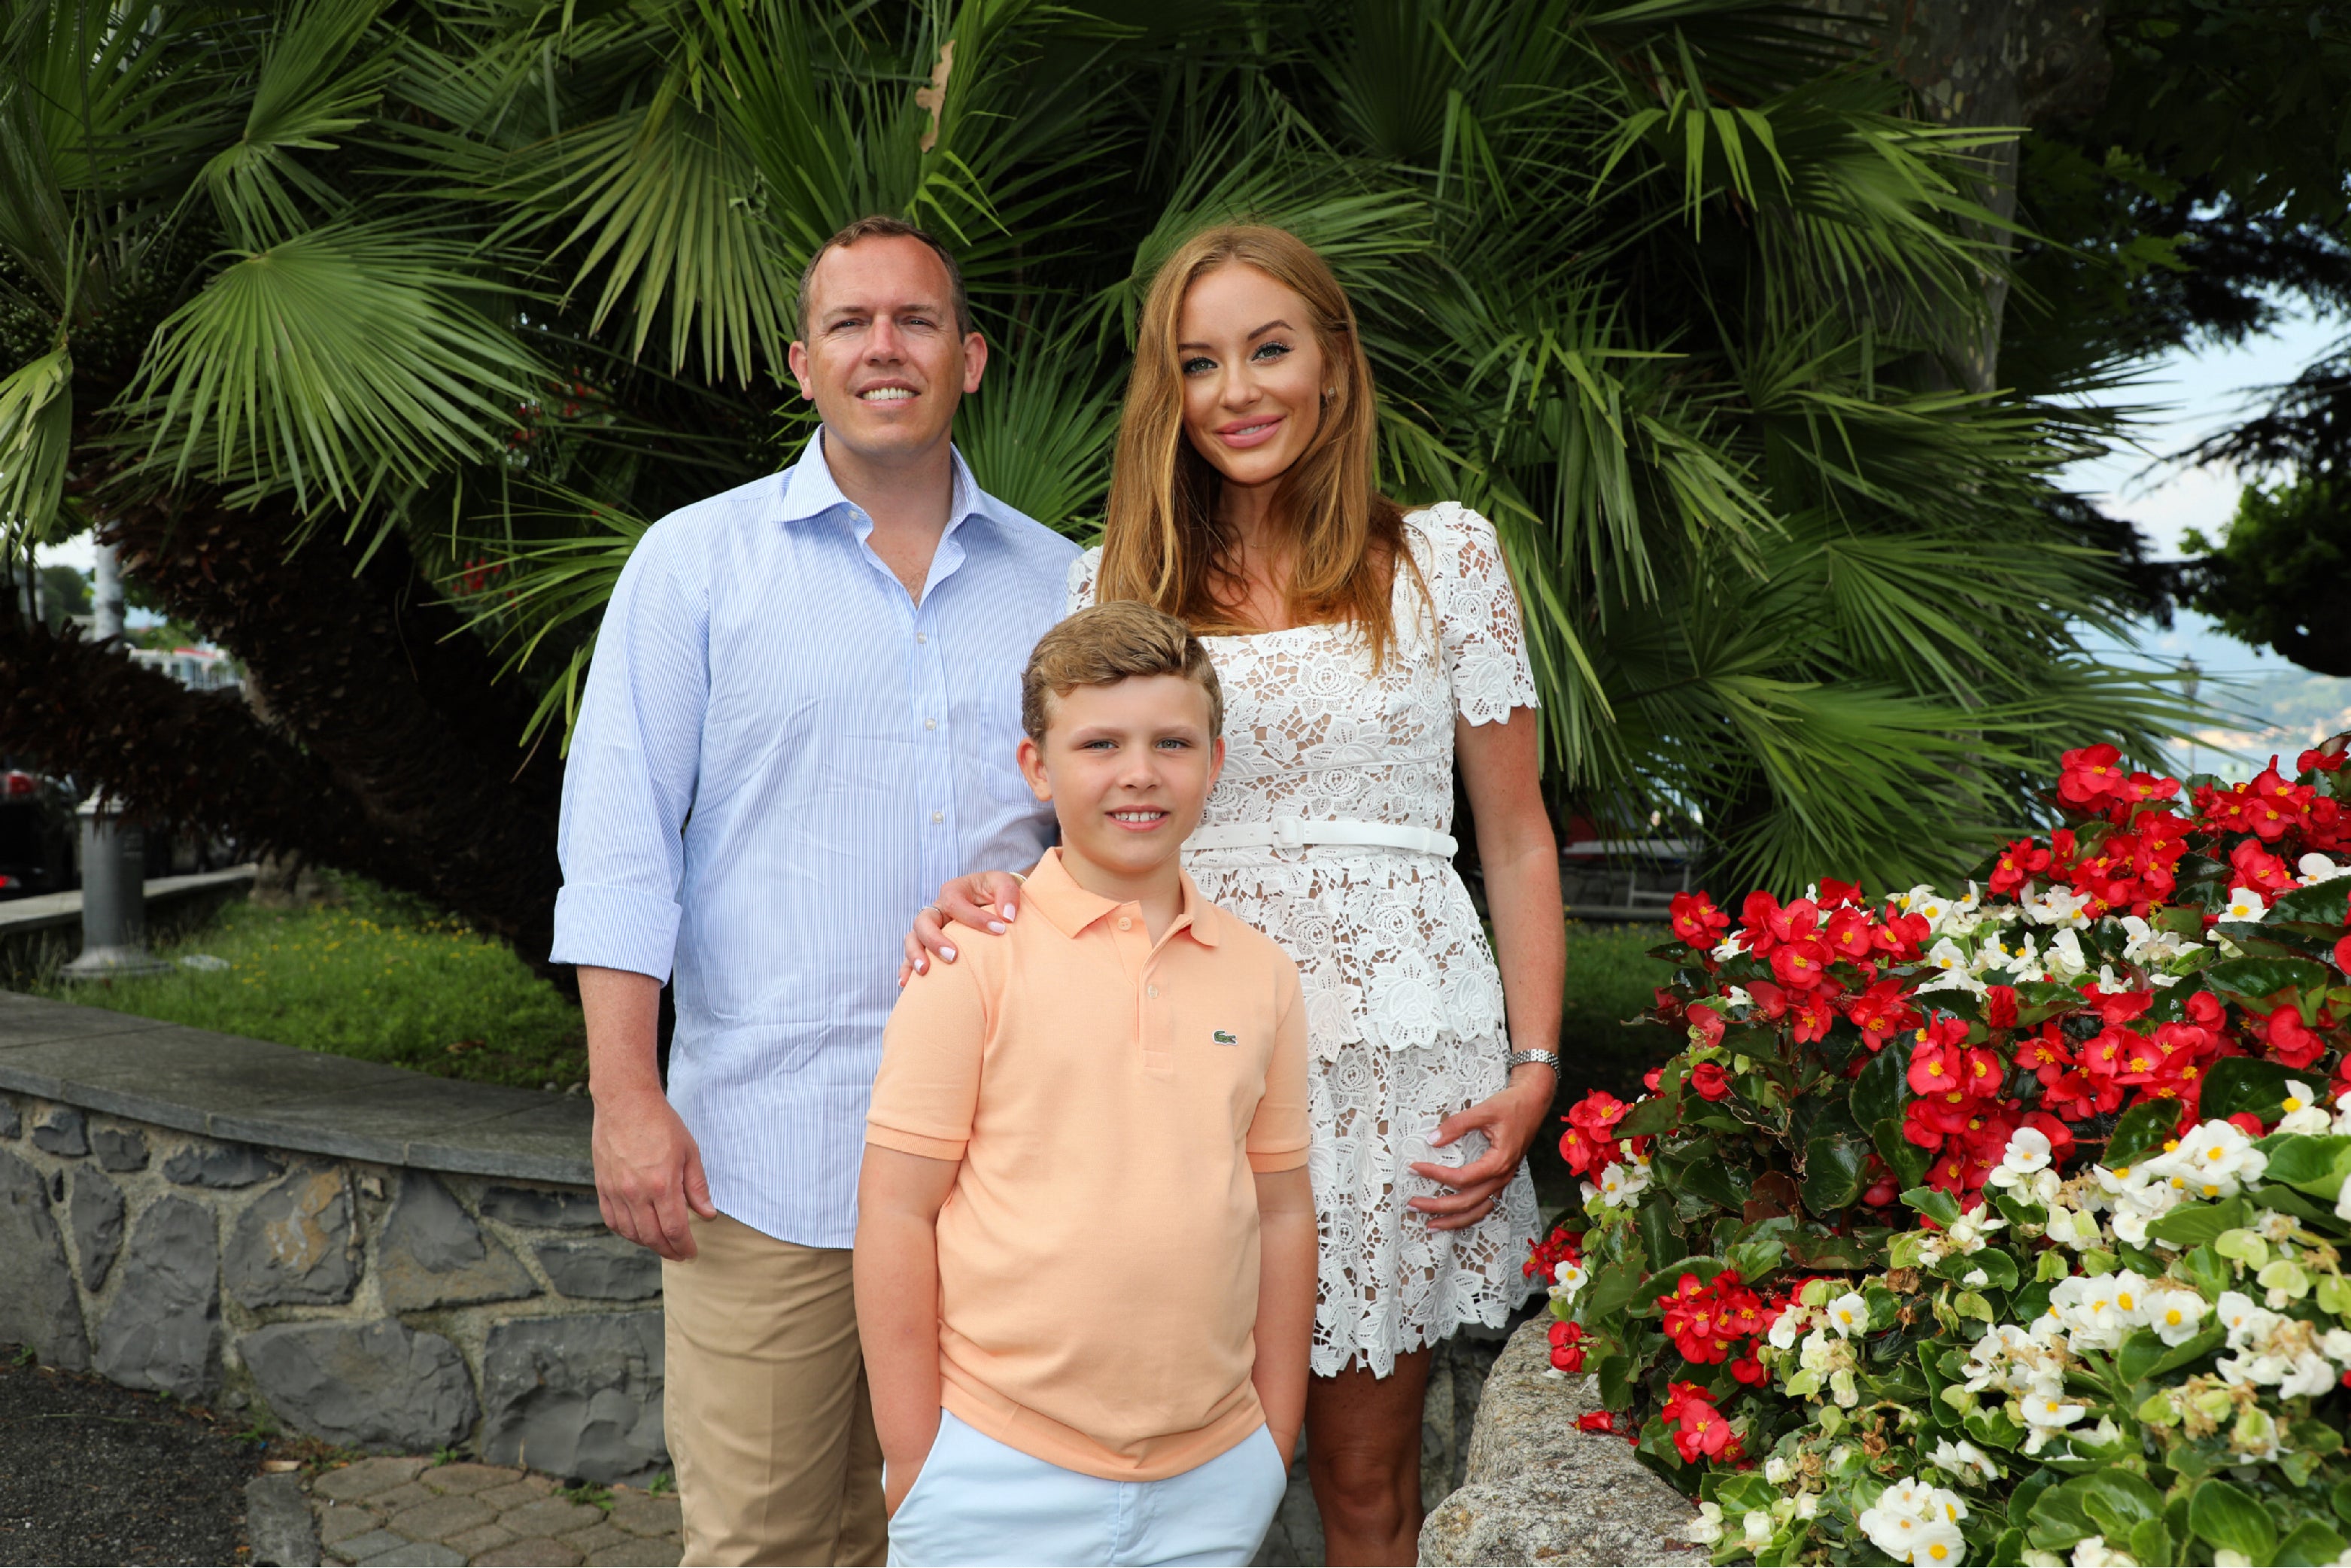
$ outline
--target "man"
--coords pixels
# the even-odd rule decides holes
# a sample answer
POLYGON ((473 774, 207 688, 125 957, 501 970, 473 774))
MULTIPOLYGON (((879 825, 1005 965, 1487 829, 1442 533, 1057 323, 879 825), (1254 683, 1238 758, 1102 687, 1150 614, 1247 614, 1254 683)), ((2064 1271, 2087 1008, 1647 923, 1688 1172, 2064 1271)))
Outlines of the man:
POLYGON ((625 569, 604 620, 565 779, 555 960, 578 964, 588 1029, 598 1191, 608 1225, 665 1259, 666 1429, 684 1511, 688 1562, 881 1563, 886 1552, 880 1463, 857 1339, 850 1266, 863 1125, 904 928, 934 888, 967 867, 1031 864, 1050 841, 1053 821, 1018 772, 1021 668, 1035 640, 1060 617, 1072 545, 980 492, 949 439, 958 399, 977 388, 987 359, 951 256, 911 225, 869 217, 830 239, 804 274, 790 369, 823 423, 793 468, 672 514, 650 529, 625 569), (678 1020, 665 1095, 654 1069, 658 994, 674 964, 678 1020))

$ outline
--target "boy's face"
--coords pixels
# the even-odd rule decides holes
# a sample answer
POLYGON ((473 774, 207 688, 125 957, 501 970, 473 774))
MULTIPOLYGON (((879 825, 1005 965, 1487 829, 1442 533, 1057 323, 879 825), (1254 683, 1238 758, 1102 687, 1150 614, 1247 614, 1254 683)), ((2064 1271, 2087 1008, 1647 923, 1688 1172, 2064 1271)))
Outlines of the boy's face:
POLYGON ((1197 824, 1224 758, 1223 740, 1209 737, 1209 699, 1199 685, 1178 675, 1134 676, 1104 686, 1081 686, 1051 700, 1043 744, 1025 736, 1019 744, 1019 763, 1038 798, 1054 804, 1065 848, 1114 875, 1139 876, 1170 862, 1197 824))

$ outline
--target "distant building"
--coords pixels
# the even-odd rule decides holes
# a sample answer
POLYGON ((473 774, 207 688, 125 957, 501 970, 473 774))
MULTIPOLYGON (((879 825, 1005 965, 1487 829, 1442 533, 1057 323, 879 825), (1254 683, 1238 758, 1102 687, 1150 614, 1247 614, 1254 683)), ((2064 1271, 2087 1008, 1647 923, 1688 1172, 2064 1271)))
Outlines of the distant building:
POLYGON ((128 652, 133 662, 169 676, 191 690, 204 691, 239 687, 243 682, 231 658, 216 649, 183 646, 169 650, 133 648, 128 652))

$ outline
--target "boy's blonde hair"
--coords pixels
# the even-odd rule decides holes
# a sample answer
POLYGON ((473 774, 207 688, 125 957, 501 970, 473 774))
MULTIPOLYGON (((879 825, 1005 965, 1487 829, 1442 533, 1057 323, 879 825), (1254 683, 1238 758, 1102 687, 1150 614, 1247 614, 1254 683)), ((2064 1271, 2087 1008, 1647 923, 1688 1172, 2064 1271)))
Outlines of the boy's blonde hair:
POLYGON ((1177 675, 1198 685, 1208 697, 1210 739, 1221 735, 1223 706, 1220 685, 1205 646, 1184 622, 1148 605, 1131 600, 1097 603, 1070 616, 1046 632, 1034 647, 1023 673, 1021 716, 1026 734, 1041 747, 1050 718, 1049 699, 1084 686, 1108 685, 1131 677, 1177 675))

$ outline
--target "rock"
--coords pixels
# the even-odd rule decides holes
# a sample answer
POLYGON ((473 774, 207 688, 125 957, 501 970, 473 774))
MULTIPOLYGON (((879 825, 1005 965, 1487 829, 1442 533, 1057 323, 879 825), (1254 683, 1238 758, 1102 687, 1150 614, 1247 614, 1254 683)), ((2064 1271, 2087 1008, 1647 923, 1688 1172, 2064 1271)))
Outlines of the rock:
POLYGON ((208 1208, 188 1198, 162 1197, 149 1207, 132 1228, 121 1280, 99 1328, 96 1370, 117 1383, 193 1399, 215 1386, 219 1370, 218 1262, 215 1218, 208 1208))
POLYGON ((1539 1316, 1519 1328, 1486 1380, 1469 1444, 1467 1484, 1427 1515, 1418 1541, 1422 1564, 1705 1564, 1710 1558, 1706 1549, 1684 1544, 1680 1533, 1696 1518, 1693 1505, 1667 1482, 1640 1465, 1621 1437, 1577 1431, 1574 1419, 1598 1407, 1592 1378, 1548 1378, 1547 1319, 1539 1316))
POLYGON ((261 1475, 246 1485, 246 1532, 253 1564, 288 1568, 315 1568, 320 1562, 320 1547, 317 1529, 298 1475, 292 1473, 261 1475))
POLYGON ((485 1420, 482 1445, 484 1459, 608 1483, 642 1477, 666 1462, 662 1423, 664 1322, 658 1310, 508 1322, 491 1327, 481 1361, 485 1420))
POLYGON ((353 1294, 359 1270, 352 1255, 353 1215, 349 1186, 340 1167, 312 1166, 298 1169, 258 1197, 238 1218, 225 1255, 225 1276, 231 1294, 246 1306, 347 1302, 353 1294))
POLYGON ((33 1126, 30 1139, 36 1147, 45 1152, 66 1157, 80 1157, 89 1151, 81 1111, 67 1106, 56 1106, 41 1116, 33 1126))
POLYGON ((409 1169, 402 1174, 400 1190, 380 1240, 379 1265, 385 1306, 395 1312, 441 1305, 525 1298, 538 1293, 538 1287, 519 1260, 502 1244, 487 1237, 439 1181, 424 1173, 409 1169))
POLYGON ((242 1336, 237 1348, 259 1392, 284 1423, 341 1447, 430 1450, 455 1443, 469 1431, 479 1411, 464 1361, 455 1345, 440 1335, 414 1331, 389 1318, 360 1325, 332 1321, 273 1324, 242 1336))
POLYGON ((90 1129, 89 1137, 95 1155, 100 1166, 110 1172, 122 1173, 143 1170, 149 1163, 149 1150, 145 1134, 135 1128, 99 1125, 90 1129))
POLYGON ((638 1301, 659 1296, 662 1289, 661 1259, 649 1249, 614 1238, 604 1241, 565 1241, 539 1243, 533 1251, 555 1288, 566 1297, 617 1301, 638 1301))
POLYGON ((224 1189, 238 1188, 266 1180, 282 1171, 283 1164, 251 1145, 217 1144, 199 1140, 192 1142, 168 1158, 163 1165, 163 1176, 173 1184, 224 1189))
POLYGON ((84 1288, 94 1294, 101 1288, 120 1251, 122 1239, 125 1205, 120 1187, 99 1174, 86 1167, 77 1170, 72 1182, 68 1215, 84 1288))
POLYGON ((391 1457, 360 1460, 320 1474, 311 1490, 319 1496, 339 1502, 351 1502, 377 1497, 413 1482, 433 1461, 422 1457, 391 1457))
POLYGON ((15 1100, 6 1096, 0 1096, 0 1138, 14 1140, 20 1134, 22 1124, 21 1116, 15 1100))
POLYGON ((523 1227, 571 1229, 601 1229, 605 1226, 596 1193, 583 1189, 546 1189, 493 1186, 483 1195, 479 1209, 484 1218, 523 1227))
POLYGON ((0 1343, 30 1346, 42 1362, 70 1370, 85 1370, 89 1364, 88 1341, 62 1237, 50 1212, 45 1181, 31 1165, 13 1155, 0 1153, 0 1343))

